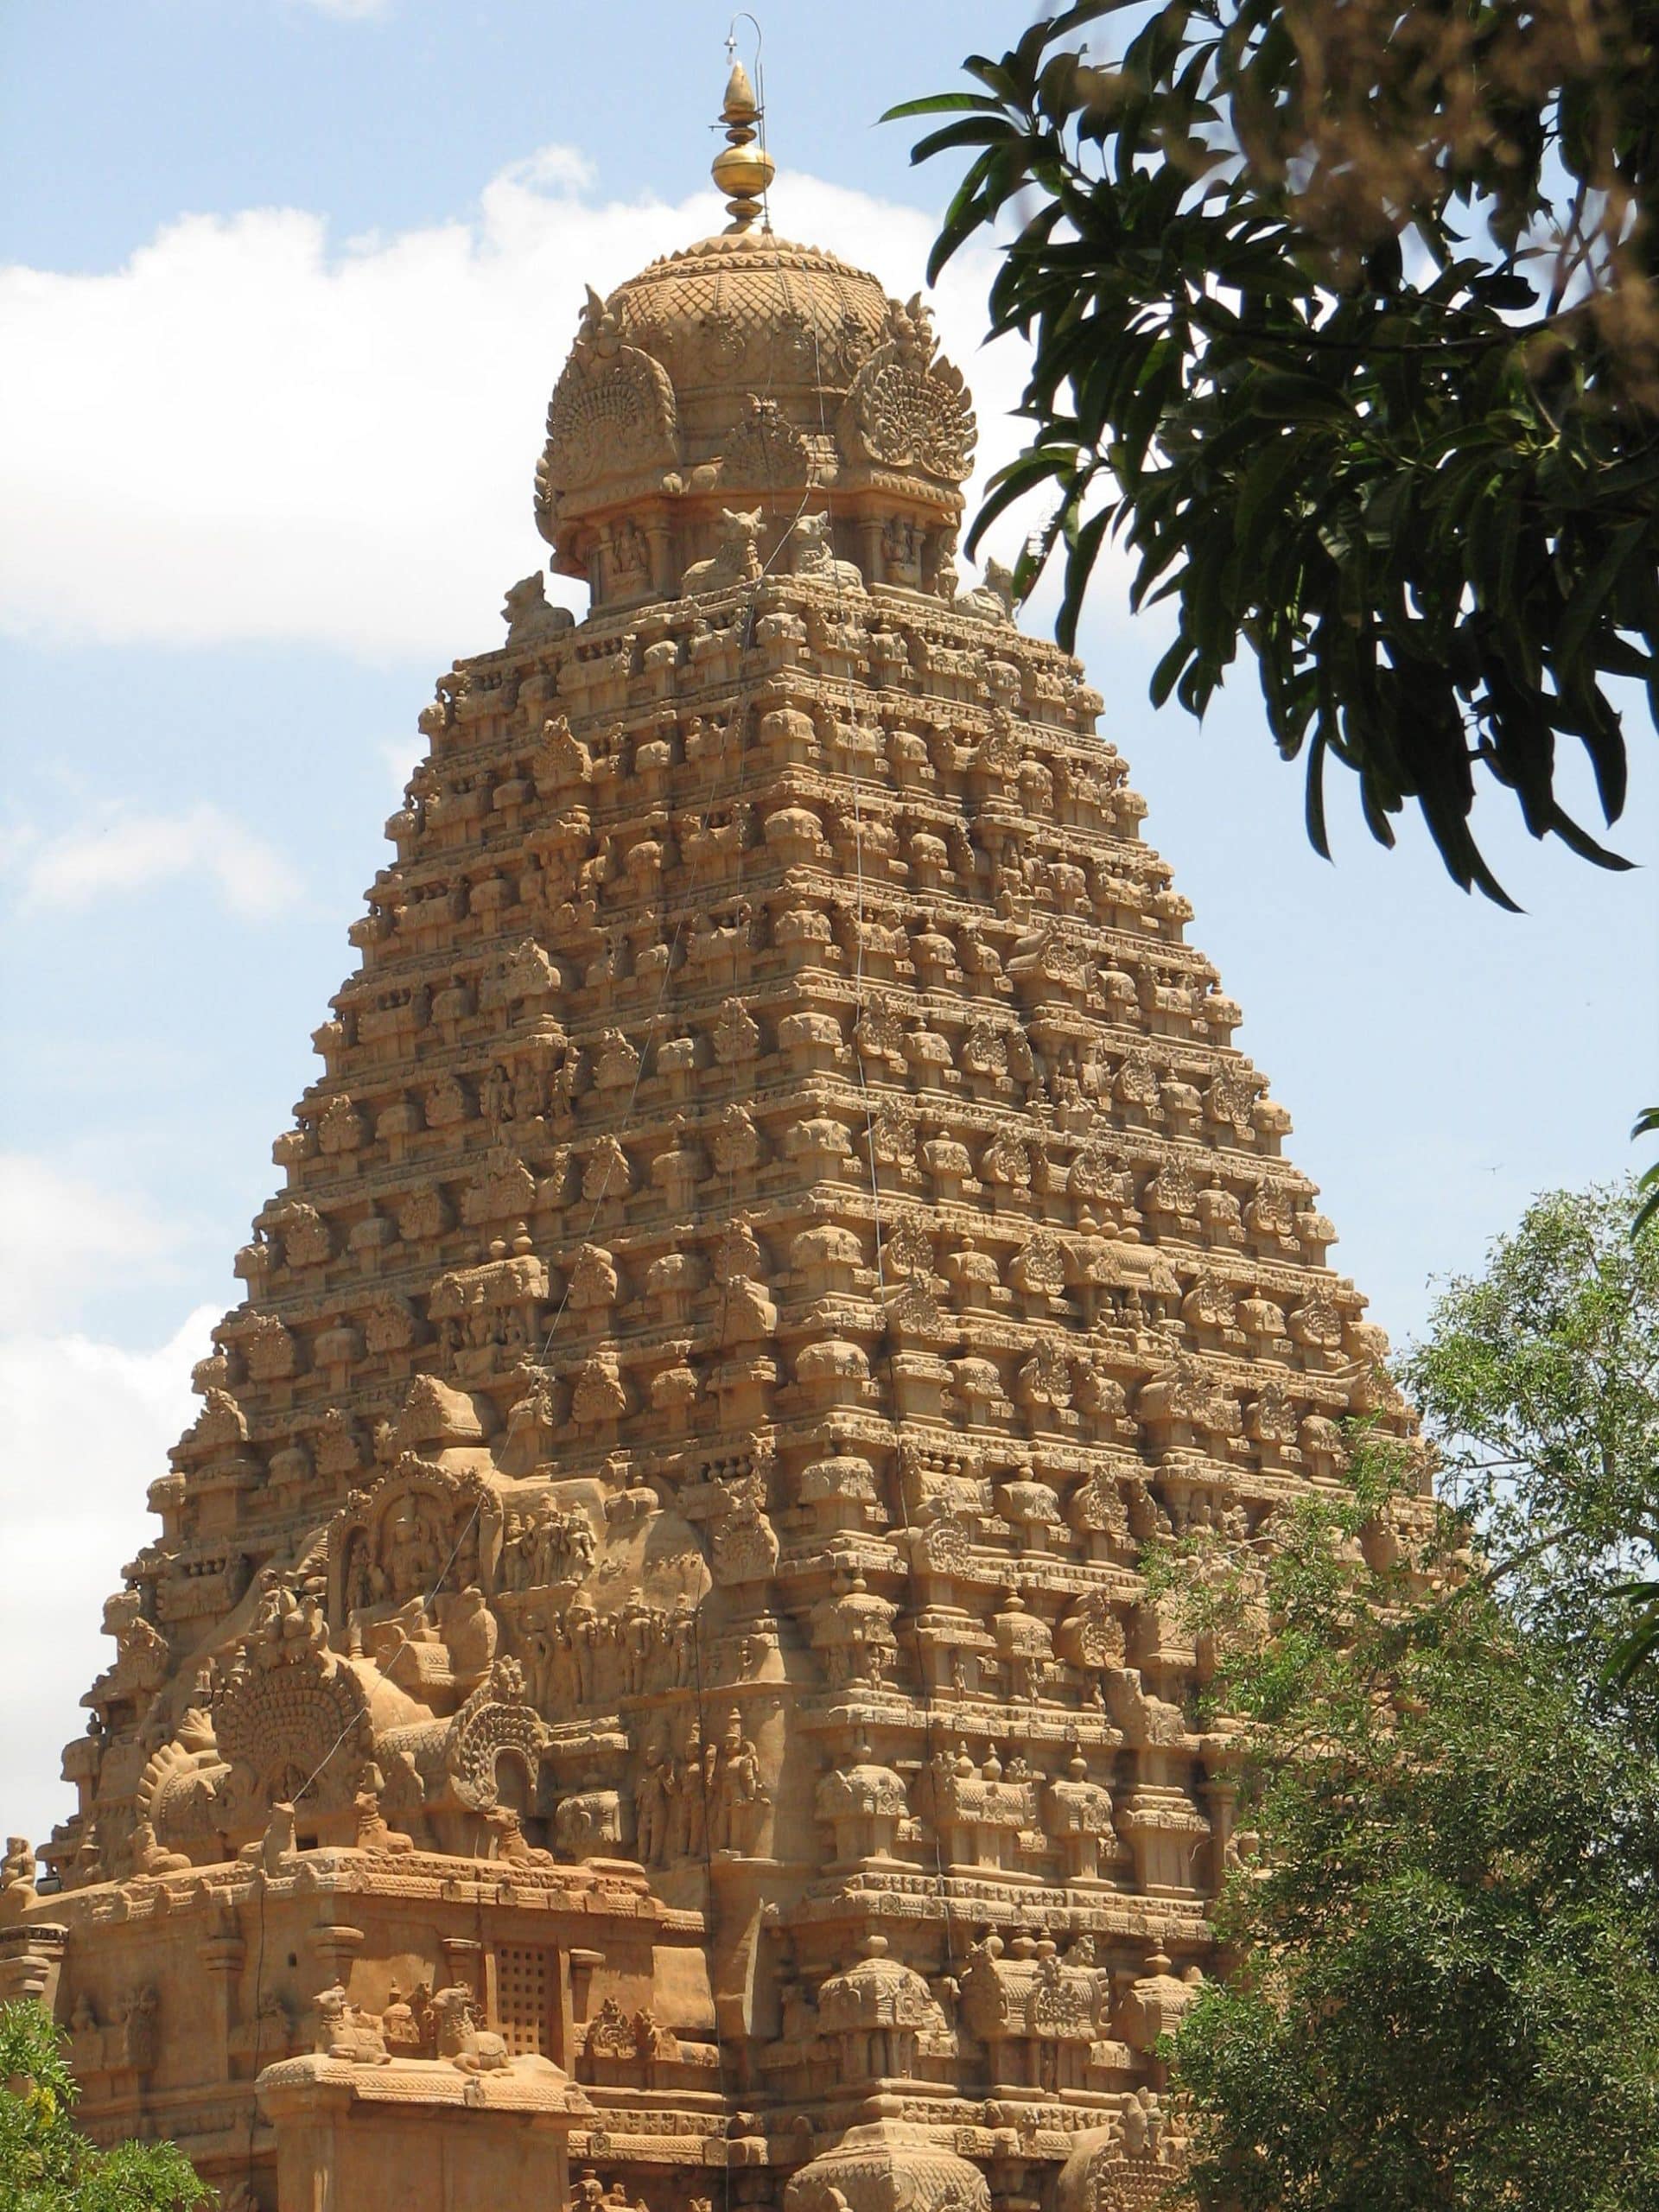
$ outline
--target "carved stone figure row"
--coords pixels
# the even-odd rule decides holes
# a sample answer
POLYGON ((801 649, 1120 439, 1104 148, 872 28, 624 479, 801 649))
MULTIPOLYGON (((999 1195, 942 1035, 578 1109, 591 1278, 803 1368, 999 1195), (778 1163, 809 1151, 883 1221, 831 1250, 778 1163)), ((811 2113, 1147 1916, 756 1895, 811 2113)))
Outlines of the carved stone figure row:
POLYGON ((683 1751, 676 1756, 653 1742, 646 1746, 634 1778, 632 1792, 635 1852, 640 1861, 648 1866, 723 1852, 747 1853, 757 1847, 770 1802, 754 1744, 744 1732, 740 1711, 731 1709, 713 1739, 704 1742, 697 1719, 691 1720, 683 1751))

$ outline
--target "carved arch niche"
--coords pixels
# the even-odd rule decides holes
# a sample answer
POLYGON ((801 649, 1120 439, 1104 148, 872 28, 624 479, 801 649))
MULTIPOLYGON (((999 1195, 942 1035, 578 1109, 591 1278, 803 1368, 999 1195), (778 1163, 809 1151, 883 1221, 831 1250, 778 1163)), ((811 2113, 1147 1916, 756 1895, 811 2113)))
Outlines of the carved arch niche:
POLYGON ((370 1491, 356 1492, 329 1525, 328 1545, 328 1619, 337 1636, 394 1671, 400 1684, 429 1703, 442 1705, 445 1693, 467 1690, 492 1664, 499 1631, 488 1603, 495 1590, 501 1548, 502 1510, 495 1488, 476 1471, 458 1472, 406 1452, 370 1491))

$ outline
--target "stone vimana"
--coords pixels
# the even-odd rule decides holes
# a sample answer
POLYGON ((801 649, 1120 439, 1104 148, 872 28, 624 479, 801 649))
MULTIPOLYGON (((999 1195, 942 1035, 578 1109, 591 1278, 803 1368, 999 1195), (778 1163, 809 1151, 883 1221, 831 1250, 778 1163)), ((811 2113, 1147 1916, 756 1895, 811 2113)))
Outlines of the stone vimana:
POLYGON ((90 2133, 175 2137, 235 2212, 615 2207, 663 2212, 1104 2212, 1155 2201, 1181 2148, 1154 2045, 1206 1971, 1210 1904, 1236 1859, 1234 1747, 1197 1704, 1207 1654, 1143 1573, 1148 1551, 1195 1529, 1256 1539, 1298 1491, 1340 1480, 1340 1421, 1362 1410, 1404 1432, 1359 1295, 1324 1263, 1333 1231, 1281 1147, 1289 1121, 1230 1039, 1240 1014, 1201 953, 1077 663, 1014 626, 1005 574, 966 588, 954 563, 975 422, 921 304, 757 221, 770 170, 742 69, 733 72, 716 171, 733 225, 588 302, 551 400, 535 508, 556 569, 592 591, 578 624, 531 578, 507 594, 505 645, 454 664, 420 719, 429 743, 352 938, 361 960, 315 1039, 324 1067, 274 1149, 284 1178, 235 1263, 246 1291, 194 1374, 202 1408, 149 1492, 160 1527, 105 1611, 116 1650, 65 1763, 80 1807, 41 1853, 12 1842, 0 1892, 0 1996, 40 1995, 69 2031, 90 2133))

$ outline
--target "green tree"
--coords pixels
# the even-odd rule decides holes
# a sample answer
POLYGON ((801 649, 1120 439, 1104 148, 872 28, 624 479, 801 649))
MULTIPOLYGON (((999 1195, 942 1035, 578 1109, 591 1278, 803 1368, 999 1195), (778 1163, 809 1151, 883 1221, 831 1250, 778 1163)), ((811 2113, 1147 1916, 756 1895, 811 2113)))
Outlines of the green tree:
POLYGON ((210 2201, 210 2194, 181 2152, 171 2144, 126 2142, 101 2152, 74 2128, 72 2117, 77 2088, 65 2057, 61 2036, 46 2011, 32 2002, 0 2005, 0 2203, 10 2212, 184 2212, 210 2201))
POLYGON ((1193 2113, 1193 2188, 1201 2206, 1258 2212, 1636 2212, 1659 2205, 1659 1738, 1650 1689, 1622 1690, 1605 1671, 1632 1526, 1651 1527, 1659 1402, 1659 1236, 1629 1238, 1628 1190, 1539 1200, 1478 1279, 1452 1282, 1405 1369, 1442 1460, 1442 1501, 1415 1498, 1395 1447, 1357 1440, 1352 1500, 1306 1499, 1287 1517, 1269 1560, 1234 1560, 1193 1580, 1223 1649, 1216 1698, 1242 1734, 1241 1818, 1261 1839, 1218 1912, 1229 1978, 1206 1986, 1173 2037, 1172 2061, 1193 2113), (1257 1600, 1246 1614, 1237 1603, 1241 1577, 1257 1600))
MULTIPOLYGON (((1626 1600, 1631 1584, 1659 1552, 1659 1225, 1630 1235, 1630 1185, 1580 1193, 1554 1192, 1534 1202, 1514 1234, 1498 1240, 1480 1277, 1454 1279, 1435 1306, 1426 1338, 1402 1363, 1405 1384, 1439 1443, 1440 1495, 1479 1529, 1487 1575, 1512 1611, 1571 1660, 1585 1684, 1621 1663, 1631 1628, 1626 1600)), ((1622 1695, 1654 1703, 1634 1724, 1659 1745, 1659 1678, 1630 1684, 1622 1695)))
POLYGON ((1557 788, 1559 741, 1584 748, 1607 823, 1623 809, 1627 752, 1609 680, 1636 678, 1659 715, 1659 72, 1655 0, 1090 0, 1034 23, 1006 54, 963 63, 976 86, 901 105, 892 115, 950 114, 913 156, 971 155, 932 253, 931 275, 975 232, 1001 233, 1005 249, 989 300, 992 335, 1020 330, 1034 346, 1023 410, 1035 426, 1027 451, 999 474, 969 543, 1008 504, 1046 488, 1053 514, 1020 566, 1023 584, 1063 547, 1062 641, 1070 644, 1101 544, 1110 531, 1135 557, 1133 604, 1173 603, 1178 630, 1151 688, 1200 715, 1243 646, 1255 657, 1270 731, 1286 758, 1306 754, 1308 829, 1325 852, 1323 772, 1332 759, 1356 773, 1367 823, 1387 843, 1402 804, 1414 799, 1456 881, 1504 900, 1470 822, 1479 779, 1513 792, 1527 827, 1605 865, 1622 865, 1566 811, 1557 788), (1093 57, 1081 35, 1109 16, 1122 25, 1118 51, 1093 57))

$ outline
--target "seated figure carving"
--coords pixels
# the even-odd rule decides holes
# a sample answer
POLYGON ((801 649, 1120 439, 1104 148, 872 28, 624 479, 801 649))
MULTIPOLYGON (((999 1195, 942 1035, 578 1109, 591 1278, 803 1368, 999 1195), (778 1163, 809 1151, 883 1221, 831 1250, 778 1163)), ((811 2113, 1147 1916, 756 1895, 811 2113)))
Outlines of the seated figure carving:
POLYGON ((828 584, 838 590, 864 591, 864 578, 856 563, 836 557, 833 549, 832 518, 828 513, 798 516, 790 535, 791 573, 811 581, 828 584))
POLYGON ((763 522, 763 510, 723 511, 720 518, 717 549, 712 557, 692 563, 685 571, 681 588, 683 595, 723 589, 758 581, 762 572, 758 546, 763 522))

